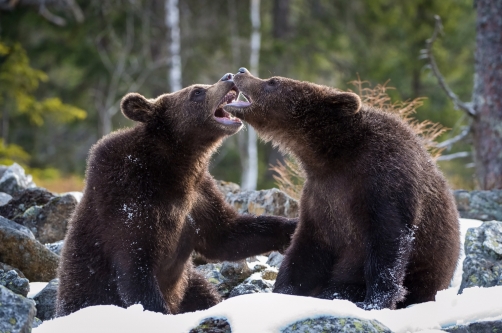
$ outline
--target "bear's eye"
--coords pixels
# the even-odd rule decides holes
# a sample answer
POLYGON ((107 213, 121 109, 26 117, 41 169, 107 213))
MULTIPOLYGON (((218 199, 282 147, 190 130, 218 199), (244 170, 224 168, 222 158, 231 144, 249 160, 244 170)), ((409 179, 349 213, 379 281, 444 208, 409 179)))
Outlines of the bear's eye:
POLYGON ((273 86, 277 84, 277 81, 275 79, 271 79, 268 81, 268 85, 273 86))
POLYGON ((198 95, 202 94, 202 91, 201 90, 197 90, 193 93, 196 95, 198 95))

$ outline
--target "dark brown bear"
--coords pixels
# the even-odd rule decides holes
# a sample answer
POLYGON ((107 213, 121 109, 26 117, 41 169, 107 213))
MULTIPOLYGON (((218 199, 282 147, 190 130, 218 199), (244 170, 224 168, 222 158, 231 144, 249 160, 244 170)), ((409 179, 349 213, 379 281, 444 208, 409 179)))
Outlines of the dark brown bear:
POLYGON ((236 86, 250 101, 227 104, 224 109, 251 124, 261 137, 276 144, 283 150, 292 154, 301 162, 306 174, 306 180, 300 203, 300 222, 279 272, 274 291, 280 293, 328 298, 339 298, 351 300, 363 308, 400 308, 411 304, 434 300, 437 291, 448 287, 457 263, 459 252, 459 227, 456 207, 446 181, 410 127, 397 117, 360 103, 358 95, 315 84, 279 77, 262 80, 251 75, 246 69, 242 68, 234 79, 236 86))
POLYGON ((211 260, 237 260, 272 250, 281 250, 288 246, 297 223, 285 218, 247 215, 239 216, 224 200, 208 170, 209 158, 225 137, 236 133, 242 126, 241 122, 224 111, 221 107, 236 97, 237 93, 230 74, 212 86, 196 85, 149 100, 138 94, 132 93, 123 98, 121 108, 125 116, 140 123, 133 128, 117 131, 103 138, 91 149, 88 161, 84 194, 72 219, 63 250, 59 270, 59 286, 57 302, 57 315, 62 316, 92 305, 112 304, 124 307, 139 303, 147 310, 165 313, 178 313, 205 309, 219 302, 219 296, 206 280, 193 269, 189 255, 195 250, 211 260))

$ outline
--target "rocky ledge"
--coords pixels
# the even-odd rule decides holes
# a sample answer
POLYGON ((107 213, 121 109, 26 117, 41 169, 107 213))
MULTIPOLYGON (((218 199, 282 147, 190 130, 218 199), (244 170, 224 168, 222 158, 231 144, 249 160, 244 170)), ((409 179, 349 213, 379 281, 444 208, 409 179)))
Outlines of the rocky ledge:
MULTIPOLYGON (((32 180, 18 164, 0 167, 0 332, 29 332, 43 320, 53 319, 58 282, 55 278, 59 257, 69 220, 82 194, 76 193, 57 195, 35 185, 32 180), (37 282, 51 282, 32 299, 27 298, 30 281, 37 282)), ((466 259, 463 263, 463 277, 459 293, 465 288, 475 286, 488 287, 502 284, 502 221, 502 191, 454 191, 460 216, 486 221, 479 228, 469 229, 465 242, 466 259)), ((246 294, 271 292, 283 257, 279 252, 273 252, 238 262, 207 263, 203 257, 194 252, 193 259, 195 266, 217 289, 224 299, 246 294)), ((217 184, 228 202, 240 213, 281 215, 288 217, 298 217, 299 206, 297 201, 277 189, 257 191, 241 191, 238 185, 221 181, 217 184)), ((348 318, 321 317, 298 321, 285 328, 282 332, 391 332, 379 322, 348 318)), ((223 318, 207 318, 189 332, 231 332, 231 325, 223 318)), ((502 329, 502 322, 498 321, 443 328, 449 332, 489 332, 502 329)))

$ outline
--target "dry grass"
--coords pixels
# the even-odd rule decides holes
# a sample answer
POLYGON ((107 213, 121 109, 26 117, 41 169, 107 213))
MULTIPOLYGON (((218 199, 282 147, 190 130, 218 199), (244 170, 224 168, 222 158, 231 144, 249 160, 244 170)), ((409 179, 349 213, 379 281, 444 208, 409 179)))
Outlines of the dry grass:
POLYGON ((422 122, 417 121, 412 115, 416 113, 416 109, 422 105, 425 98, 421 97, 412 100, 392 102, 390 97, 386 91, 396 89, 392 87, 387 87, 388 82, 371 87, 369 83, 358 79, 350 83, 356 87, 356 92, 361 98, 362 102, 387 112, 399 115, 404 121, 408 123, 417 135, 421 139, 424 146, 435 159, 441 155, 442 150, 436 147, 437 144, 436 139, 448 129, 441 125, 427 120, 422 122))
MULTIPOLYGON (((429 152, 434 159, 440 156, 442 149, 437 148, 436 143, 436 139, 447 130, 440 124, 429 121, 418 122, 413 116, 417 108, 421 106, 425 98, 417 98, 412 100, 392 102, 392 101, 387 91, 395 88, 386 86, 388 82, 371 87, 369 83, 359 79, 351 82, 356 88, 356 92, 361 98, 362 102, 390 113, 399 115, 413 130, 422 141, 423 145, 429 152)), ((284 164, 279 162, 276 166, 271 166, 271 170, 275 172, 274 178, 279 189, 295 199, 299 199, 301 194, 304 181, 304 173, 299 163, 293 157, 288 157, 284 164)))
POLYGON ((34 176, 34 181, 37 186, 45 188, 50 191, 54 193, 62 193, 74 191, 83 191, 84 184, 82 178, 74 175, 69 176, 60 177, 53 179, 45 179, 34 176))

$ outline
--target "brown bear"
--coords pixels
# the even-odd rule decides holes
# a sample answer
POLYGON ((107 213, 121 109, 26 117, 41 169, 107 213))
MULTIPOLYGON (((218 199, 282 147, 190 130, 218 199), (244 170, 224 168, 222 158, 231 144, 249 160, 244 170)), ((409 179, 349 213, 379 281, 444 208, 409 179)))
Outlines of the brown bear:
POLYGON ((289 245, 297 221, 280 217, 266 216, 238 215, 224 200, 208 170, 208 164, 212 154, 226 136, 236 133, 242 126, 242 122, 224 111, 221 107, 238 96, 231 73, 214 85, 193 85, 174 93, 162 95, 155 99, 147 99, 136 93, 126 94, 121 103, 122 114, 138 123, 135 127, 117 131, 103 138, 91 148, 87 166, 84 195, 72 218, 64 243, 58 275, 60 280, 57 301, 57 316, 63 316, 88 306, 109 304, 126 307, 140 302, 146 310, 172 314, 205 309, 221 301, 215 289, 193 269, 189 255, 195 250, 210 260, 237 260, 273 250, 283 250, 289 245))
POLYGON ((338 298, 347 299, 366 309, 399 308, 416 303, 434 300, 437 291, 448 287, 456 266, 459 254, 459 227, 457 210, 447 183, 418 137, 405 122, 395 116, 361 103, 360 98, 355 94, 316 84, 278 77, 263 80, 251 75, 244 67, 234 77, 235 85, 248 100, 227 104, 224 109, 253 126, 261 137, 272 142, 298 159, 306 174, 306 178, 300 202, 300 221, 278 275, 274 292, 333 299, 338 298))

